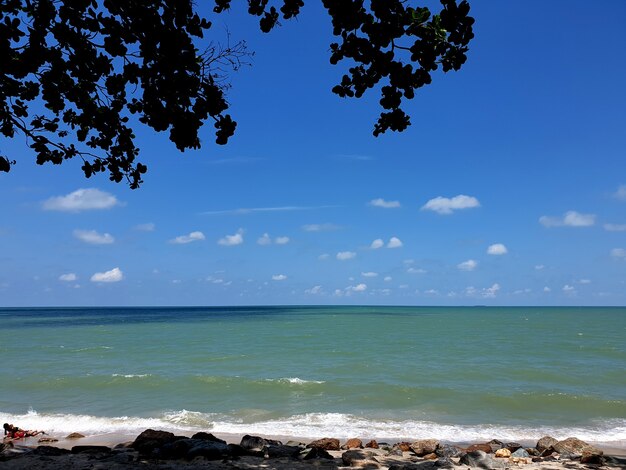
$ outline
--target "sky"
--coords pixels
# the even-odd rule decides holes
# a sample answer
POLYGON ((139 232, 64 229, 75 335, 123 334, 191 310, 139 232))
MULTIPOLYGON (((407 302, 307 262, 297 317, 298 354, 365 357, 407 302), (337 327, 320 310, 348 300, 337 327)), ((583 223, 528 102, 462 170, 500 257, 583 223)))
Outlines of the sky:
POLYGON ((0 306, 223 305, 323 304, 424 305, 626 305, 626 61, 626 3, 620 0, 555 2, 471 0, 476 32, 465 64, 459 72, 434 74, 433 84, 419 90, 405 108, 413 124, 406 132, 371 136, 379 111, 378 94, 372 91, 359 100, 341 99, 330 91, 344 73, 346 64, 329 65, 329 45, 333 40, 330 18, 317 2, 307 1, 300 17, 266 35, 258 31, 253 19, 236 10, 213 19, 214 40, 244 39, 255 54, 250 65, 233 74, 228 97, 238 130, 225 147, 215 146, 210 124, 201 130, 202 150, 180 153, 165 135, 137 127, 137 142, 149 170, 139 190, 110 182, 104 174, 86 180, 77 161, 39 167, 21 138, 0 141, 0 152, 18 161, 10 174, 0 174, 0 306))

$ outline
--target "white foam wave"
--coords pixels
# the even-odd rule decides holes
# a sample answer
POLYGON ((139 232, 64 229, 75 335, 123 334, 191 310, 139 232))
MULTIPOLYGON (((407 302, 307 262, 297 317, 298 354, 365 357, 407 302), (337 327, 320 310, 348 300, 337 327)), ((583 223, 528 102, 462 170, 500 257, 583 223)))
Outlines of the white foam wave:
POLYGON ((396 420, 374 420, 348 414, 334 413, 311 413, 276 419, 266 419, 255 422, 227 415, 182 410, 168 412, 158 417, 101 417, 86 415, 60 414, 40 414, 34 411, 19 415, 0 412, 0 422, 12 422, 25 429, 41 429, 53 435, 62 435, 71 432, 79 432, 86 435, 97 435, 110 433, 137 434, 149 428, 180 432, 210 431, 214 433, 257 434, 272 436, 289 436, 307 438, 333 437, 344 439, 355 437, 383 440, 401 440, 422 439, 435 437, 441 440, 456 442, 479 442, 495 438, 506 441, 535 441, 545 435, 550 435, 558 439, 574 436, 588 442, 611 447, 626 449, 626 419, 613 419, 576 427, 484 425, 460 425, 444 424, 426 421, 396 420))
POLYGON ((112 373, 112 377, 135 378, 142 378, 149 377, 152 375, 150 374, 120 374, 114 373, 113 375, 112 373))
POLYGON ((307 380, 302 379, 297 377, 289 377, 285 378, 271 379, 266 379, 266 381, 284 383, 294 384, 298 385, 313 384, 322 384, 326 383, 325 381, 307 380))

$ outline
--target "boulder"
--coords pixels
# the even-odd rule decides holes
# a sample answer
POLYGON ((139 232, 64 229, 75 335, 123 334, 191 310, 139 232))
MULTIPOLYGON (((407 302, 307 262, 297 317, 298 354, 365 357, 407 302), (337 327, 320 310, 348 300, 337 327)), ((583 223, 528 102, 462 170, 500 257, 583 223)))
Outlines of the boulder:
POLYGON ((558 440, 550 436, 545 436, 541 438, 540 438, 535 446, 537 450, 541 453, 542 453, 558 442, 558 440))
POLYGON ((305 447, 310 448, 315 448, 322 449, 328 451, 340 451, 340 443, 338 439, 334 438, 323 438, 318 440, 317 440, 310 443, 305 447))
POLYGON ((531 457, 530 453, 525 449, 524 448, 520 448, 511 453, 511 457, 518 458, 527 458, 531 457))
POLYGON ((512 454, 510 450, 506 448, 502 448, 497 450, 496 450, 494 455, 498 458, 507 458, 511 457, 512 454))
POLYGON ((439 457, 438 457, 436 453, 433 452, 422 456, 423 459, 428 460, 438 460, 439 457))
POLYGON ((39 446, 34 450, 34 454, 44 456, 57 456, 69 454, 71 450, 51 446, 47 446, 39 446))
POLYGON ((559 441, 551 446, 552 450, 560 454, 562 457, 572 459, 577 459, 581 457, 583 452, 586 451, 600 455, 603 455, 602 451, 579 439, 574 437, 572 437, 559 441))
POLYGON ((349 466, 354 466, 363 462, 372 460, 373 455, 371 452, 367 452, 362 450, 349 450, 344 452, 341 457, 344 465, 349 466))
POLYGON ((463 450, 457 446, 449 444, 444 444, 440 443, 437 448, 435 452, 439 457, 443 457, 452 458, 457 457, 463 450))
POLYGON ((414 442, 410 445, 410 449, 418 456, 423 456, 427 454, 430 454, 435 452, 439 444, 438 440, 434 439, 425 439, 423 440, 419 440, 414 442))
POLYGON ((194 441, 194 445, 188 450, 185 456, 185 460, 192 460, 198 457, 201 457, 207 460, 220 460, 225 457, 229 456, 228 447, 225 443, 204 440, 190 439, 190 441, 194 441))
POLYGON ((505 447, 505 445, 502 441, 495 439, 493 439, 487 443, 491 448, 492 449, 492 453, 494 453, 498 450, 504 447, 505 447))
POLYGON ((529 448, 525 448, 524 450, 531 456, 538 456, 542 453, 539 450, 533 447, 529 448))
POLYGON ((604 462, 603 452, 599 450, 599 454, 597 449, 587 449, 582 451, 580 462, 584 464, 589 464, 602 465, 606 462, 604 462))
POLYGON ((441 457, 434 463, 436 468, 445 469, 453 469, 455 468, 455 464, 450 458, 446 457, 441 457))
POLYGON ((369 442, 365 444, 365 447, 368 448, 378 449, 379 447, 379 445, 376 440, 370 440, 369 442))
POLYGON ((287 457, 292 458, 298 456, 301 450, 302 450, 300 446, 284 445, 271 445, 265 447, 265 455, 269 458, 280 458, 287 457))
POLYGON ((76 439, 83 438, 86 437, 82 434, 77 432, 73 432, 66 436, 65 439, 76 439))
POLYGON ((508 449, 512 453, 519 449, 523 447, 521 444, 514 442, 507 442, 509 443, 505 443, 503 447, 508 449))
POLYGON ((111 452, 111 448, 106 446, 90 445, 81 445, 72 447, 71 452, 73 454, 98 454, 100 453, 107 454, 111 452))
POLYGON ((282 442, 275 440, 267 439, 257 436, 244 435, 240 443, 240 446, 245 449, 255 451, 261 451, 265 446, 274 445, 282 445, 282 442))
POLYGON ((226 441, 225 441, 214 436, 213 434, 204 432, 198 432, 191 437, 191 439, 196 439, 214 442, 218 442, 223 444, 227 444, 226 441))
POLYGON ((394 444, 392 449, 397 449, 402 451, 403 452, 407 452, 411 451, 411 444, 407 442, 401 442, 394 444))
POLYGON ((149 455, 156 449, 161 447, 166 444, 177 440, 177 438, 172 432, 160 431, 149 429, 142 432, 135 440, 132 444, 131 447, 143 455, 149 455))
POLYGON ((490 444, 486 443, 482 444, 473 444, 466 448, 465 450, 466 452, 481 451, 487 453, 493 453, 493 450, 490 444))
POLYGON ((357 449, 361 449, 363 448, 363 444, 361 440, 357 438, 353 438, 351 439, 350 439, 343 445, 341 447, 342 450, 357 449))
POLYGON ((42 438, 38 439, 37 443, 47 443, 58 442, 58 439, 49 437, 44 437, 46 438, 42 438))
POLYGON ((299 452, 298 458, 302 460, 322 459, 326 459, 331 460, 335 458, 324 449, 320 447, 308 447, 299 452))
POLYGON ((459 462, 464 465, 481 468, 489 470, 494 469, 502 469, 506 468, 505 462, 500 460, 496 460, 492 455, 481 450, 474 450, 462 454, 459 462))

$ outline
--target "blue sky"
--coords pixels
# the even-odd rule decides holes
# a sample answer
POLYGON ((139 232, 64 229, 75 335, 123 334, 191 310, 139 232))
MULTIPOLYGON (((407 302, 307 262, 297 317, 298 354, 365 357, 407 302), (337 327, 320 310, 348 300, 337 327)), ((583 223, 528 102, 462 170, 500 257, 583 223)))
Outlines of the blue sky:
POLYGON ((626 71, 626 3, 618 0, 603 2, 601 8, 587 2, 471 1, 476 33, 466 65, 458 73, 440 74, 406 106, 413 124, 406 132, 373 138, 371 131, 378 112, 378 96, 372 92, 360 100, 343 100, 329 92, 345 69, 328 64, 328 44, 332 41, 330 20, 316 2, 307 2, 301 17, 264 36, 249 18, 237 11, 218 17, 213 26, 220 37, 228 26, 233 39, 243 38, 256 53, 252 65, 232 76, 231 111, 238 122, 237 133, 226 147, 214 146, 210 124, 203 132, 203 149, 180 154, 164 135, 137 129, 142 161, 150 167, 141 190, 132 191, 101 176, 85 180, 77 162, 38 167, 21 139, 0 142, 2 152, 19 161, 10 174, 0 174, 0 306, 311 304, 494 305, 626 305, 626 297, 626 71))

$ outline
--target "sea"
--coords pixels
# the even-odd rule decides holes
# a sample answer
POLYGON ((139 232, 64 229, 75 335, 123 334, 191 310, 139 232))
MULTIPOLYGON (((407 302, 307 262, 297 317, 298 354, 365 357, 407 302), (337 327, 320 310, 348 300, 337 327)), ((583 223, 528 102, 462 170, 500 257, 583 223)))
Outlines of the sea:
POLYGON ((0 421, 59 435, 76 431, 91 437, 110 433, 137 434, 148 428, 189 434, 200 430, 216 433, 283 435, 311 438, 326 437, 395 440, 430 438, 459 442, 499 439, 506 441, 532 441, 548 434, 559 439, 574 436, 595 444, 626 449, 626 308, 490 307, 261 306, 253 307, 73 308, 0 308, 0 421))

